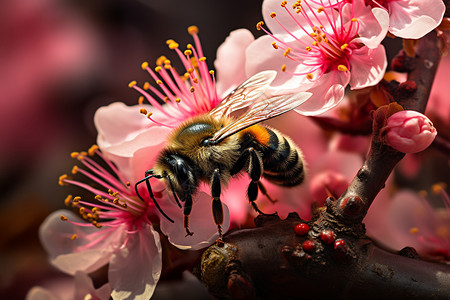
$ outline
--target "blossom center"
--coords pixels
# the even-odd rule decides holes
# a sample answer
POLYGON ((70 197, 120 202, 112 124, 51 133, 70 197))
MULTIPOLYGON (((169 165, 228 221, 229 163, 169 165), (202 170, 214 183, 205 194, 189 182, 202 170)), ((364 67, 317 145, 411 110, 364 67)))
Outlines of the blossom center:
MULTIPOLYGON (((276 20, 280 27, 291 37, 291 41, 287 41, 283 40, 264 29, 261 22, 256 25, 276 40, 272 45, 275 49, 280 49, 284 52, 284 56, 301 64, 304 71, 295 73, 291 72, 294 75, 304 75, 311 80, 315 77, 319 77, 326 73, 333 71, 337 71, 346 72, 350 70, 350 59, 354 50, 361 47, 360 43, 354 41, 359 28, 358 20, 354 16, 352 11, 348 21, 343 20, 343 11, 345 3, 338 3, 332 7, 324 5, 323 0, 314 2, 314 6, 319 2, 322 6, 315 8, 306 0, 295 2, 291 8, 287 7, 287 2, 283 1, 281 5, 289 16, 291 24, 284 24, 277 17, 275 12, 271 13, 270 17, 276 20)), ((282 65, 282 71, 286 73, 286 65, 282 65)))
POLYGON ((188 31, 194 40, 194 45, 188 44, 185 51, 181 51, 177 42, 171 39, 166 42, 170 50, 175 51, 183 65, 185 72, 180 75, 172 65, 171 61, 164 56, 159 57, 156 62, 157 66, 152 70, 147 62, 142 63, 141 67, 148 72, 159 88, 154 87, 149 82, 144 83, 143 87, 139 87, 135 81, 130 82, 129 87, 134 89, 141 93, 138 104, 142 105, 145 99, 153 107, 151 112, 144 108, 141 108, 140 112, 146 115, 154 124, 172 128, 188 118, 208 112, 220 102, 216 90, 216 86, 214 72, 208 68, 198 35, 198 28, 195 26, 189 26, 188 31))
MULTIPOLYGON (((94 185, 75 180, 66 174, 62 175, 59 179, 59 185, 72 185, 80 187, 94 195, 94 199, 86 201, 79 196, 74 197, 70 194, 65 200, 65 205, 77 210, 80 217, 84 219, 88 223, 82 223, 70 221, 80 226, 89 226, 89 223, 98 228, 105 226, 115 228, 123 224, 130 230, 139 230, 145 222, 150 223, 149 215, 153 207, 149 199, 143 201, 136 196, 130 184, 109 160, 103 157, 97 146, 93 146, 86 152, 74 152, 70 155, 78 160, 84 165, 84 169, 75 165, 72 170, 72 175, 81 174, 88 178, 94 185), (112 171, 109 171, 91 158, 90 156, 99 155, 112 171)), ((63 221, 69 221, 64 216, 60 216, 63 221)))

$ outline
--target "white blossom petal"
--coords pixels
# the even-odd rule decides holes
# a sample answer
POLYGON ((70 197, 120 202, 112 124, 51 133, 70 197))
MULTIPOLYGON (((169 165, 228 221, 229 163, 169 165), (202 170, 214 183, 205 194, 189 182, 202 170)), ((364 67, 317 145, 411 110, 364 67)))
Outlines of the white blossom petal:
POLYGON ((64 210, 58 210, 49 215, 40 227, 39 232, 41 242, 49 254, 51 263, 62 271, 72 275, 77 271, 82 271, 88 273, 96 270, 107 263, 112 253, 118 249, 122 243, 124 238, 124 232, 122 226, 113 230, 109 228, 103 228, 99 229, 93 226, 80 226, 61 221, 60 216, 63 215, 70 221, 87 223, 70 211, 64 210), (71 238, 76 235, 75 239, 71 238))
POLYGON ((216 86, 218 95, 222 98, 228 94, 231 90, 246 80, 247 76, 245 72, 245 50, 255 39, 250 31, 246 29, 237 29, 239 30, 232 31, 221 46, 217 50, 217 57, 214 63, 217 73, 216 77, 217 79, 216 86))
MULTIPOLYGON (((184 221, 183 209, 181 209, 173 202, 160 203, 162 209, 176 222, 172 223, 161 216, 161 229, 163 233, 167 235, 170 242, 177 247, 181 249, 186 249, 197 250, 211 245, 218 237, 217 227, 214 222, 212 211, 212 200, 211 196, 203 192, 199 192, 193 196, 193 205, 189 220, 189 230, 194 234, 191 236, 186 236, 186 231, 184 230, 183 219, 184 221)), ((228 229, 230 225, 230 220, 228 208, 223 202, 224 223, 222 225, 222 231, 225 233, 228 229)))
POLYGON ((147 300, 151 298, 157 283, 160 277, 162 265, 162 252, 159 234, 150 225, 146 223, 145 227, 133 234, 129 234, 125 246, 113 254, 110 261, 108 276, 111 287, 113 290, 111 295, 114 300, 123 299, 147 300))

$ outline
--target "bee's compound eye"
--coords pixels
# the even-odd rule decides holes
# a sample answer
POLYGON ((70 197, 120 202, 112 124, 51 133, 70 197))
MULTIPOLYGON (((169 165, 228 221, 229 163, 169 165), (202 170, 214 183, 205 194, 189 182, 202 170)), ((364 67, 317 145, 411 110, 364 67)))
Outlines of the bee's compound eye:
POLYGON ((205 147, 210 146, 210 142, 209 138, 204 139, 201 143, 200 146, 205 147))

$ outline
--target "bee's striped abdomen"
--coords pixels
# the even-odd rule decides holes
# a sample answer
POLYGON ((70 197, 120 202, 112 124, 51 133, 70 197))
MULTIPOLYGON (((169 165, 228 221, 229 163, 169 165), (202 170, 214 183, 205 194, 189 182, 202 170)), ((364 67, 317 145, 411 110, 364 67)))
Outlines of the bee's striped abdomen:
POLYGON ((290 138, 284 136, 274 129, 265 128, 270 136, 268 143, 261 149, 263 152, 263 160, 264 170, 263 177, 276 184, 286 186, 294 186, 303 182, 305 174, 302 152, 293 142, 290 138))

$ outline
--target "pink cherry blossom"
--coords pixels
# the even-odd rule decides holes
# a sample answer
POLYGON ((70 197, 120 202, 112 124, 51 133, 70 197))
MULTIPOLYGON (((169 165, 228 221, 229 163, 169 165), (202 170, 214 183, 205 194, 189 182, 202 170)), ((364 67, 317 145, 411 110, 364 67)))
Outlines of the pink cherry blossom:
POLYGON ((62 279, 52 280, 42 286, 38 286, 34 287, 27 293, 26 300, 83 300, 87 299, 98 300, 106 300, 110 299, 111 290, 108 283, 97 289, 94 286, 91 278, 85 273, 77 271, 75 274, 73 279, 62 279))
MULTIPOLYGON (((162 252, 159 234, 153 229, 152 220, 157 220, 159 215, 153 202, 143 186, 140 191, 141 198, 137 196, 135 188, 113 164, 103 156, 97 147, 93 147, 86 153, 73 153, 72 157, 77 158, 84 167, 75 166, 71 173, 83 175, 97 186, 73 179, 67 175, 60 176, 60 184, 77 186, 94 195, 93 199, 86 200, 79 197, 68 196, 65 202, 69 206, 78 210, 81 218, 70 211, 62 210, 54 212, 45 220, 40 229, 41 241, 49 254, 52 264, 68 274, 73 274, 77 271, 91 272, 108 263, 108 276, 112 291, 111 295, 115 300, 130 297, 137 299, 146 299, 150 298, 159 279, 162 266, 161 258, 162 252), (96 155, 102 158, 111 170, 110 172, 89 156, 96 155), (141 278, 140 282, 134 279, 141 278)), ((157 181, 151 184, 157 203, 165 203, 162 207, 177 221, 169 226, 162 225, 161 230, 168 235, 170 241, 184 249, 199 249, 212 243, 218 236, 211 211, 205 201, 209 202, 209 197, 201 195, 197 197, 192 210, 204 217, 191 218, 190 227, 195 234, 192 239, 179 236, 179 232, 184 232, 182 222, 183 215, 182 210, 167 210, 168 203, 172 202, 164 184, 157 181)), ((230 223, 225 222, 223 226, 226 231, 230 223)), ((148 153, 142 148, 140 154, 148 153)), ((228 212, 225 206, 226 218, 228 212)))
POLYGON ((442 20, 445 10, 445 6, 442 0, 432 0, 428 1, 416 0, 385 0, 381 1, 361 0, 354 0, 353 3, 359 3, 359 5, 366 5, 372 9, 372 14, 382 16, 384 13, 384 20, 387 16, 389 20, 389 32, 398 37, 409 39, 416 39, 420 38, 438 26, 442 20))
POLYGON ((432 123, 426 116, 418 112, 409 110, 403 110, 394 114, 388 118, 386 128, 386 139, 390 146, 399 151, 406 153, 416 153, 425 150, 433 141, 437 134, 437 132, 432 123))
MULTIPOLYGON (((255 73, 267 69, 282 69, 283 73, 279 74, 272 84, 272 93, 278 93, 292 91, 308 91, 313 93, 312 97, 295 110, 304 115, 317 115, 337 105, 343 98, 346 86, 350 85, 352 89, 359 89, 377 84, 382 78, 387 65, 386 54, 383 46, 372 42, 370 48, 363 44, 364 37, 360 31, 359 18, 349 4, 339 3, 332 7, 328 6, 321 7, 318 12, 310 5, 310 1, 283 1, 280 5, 278 0, 265 0, 263 4, 263 17, 271 33, 258 23, 258 28, 263 29, 268 35, 259 38, 248 47, 247 52, 246 70, 250 73, 255 73)), ((367 40, 383 34, 383 29, 378 25, 379 29, 377 34, 371 32, 367 40)))
POLYGON ((418 194, 408 190, 403 190, 398 192, 392 197, 382 190, 374 203, 373 207, 370 208, 364 221, 366 225, 368 235, 384 245, 397 251, 407 246, 415 248, 419 255, 426 257, 443 258, 450 259, 450 200, 448 195, 445 191, 442 186, 438 184, 433 186, 433 194, 442 198, 443 206, 438 208, 431 205, 428 196, 424 193, 418 194))
POLYGON ((233 89, 243 82, 249 77, 245 70, 245 61, 246 57, 245 53, 246 49, 255 39, 250 31, 246 29, 237 29, 239 30, 232 31, 226 39, 217 50, 217 57, 214 63, 214 65, 217 71, 217 93, 223 98, 233 89))

